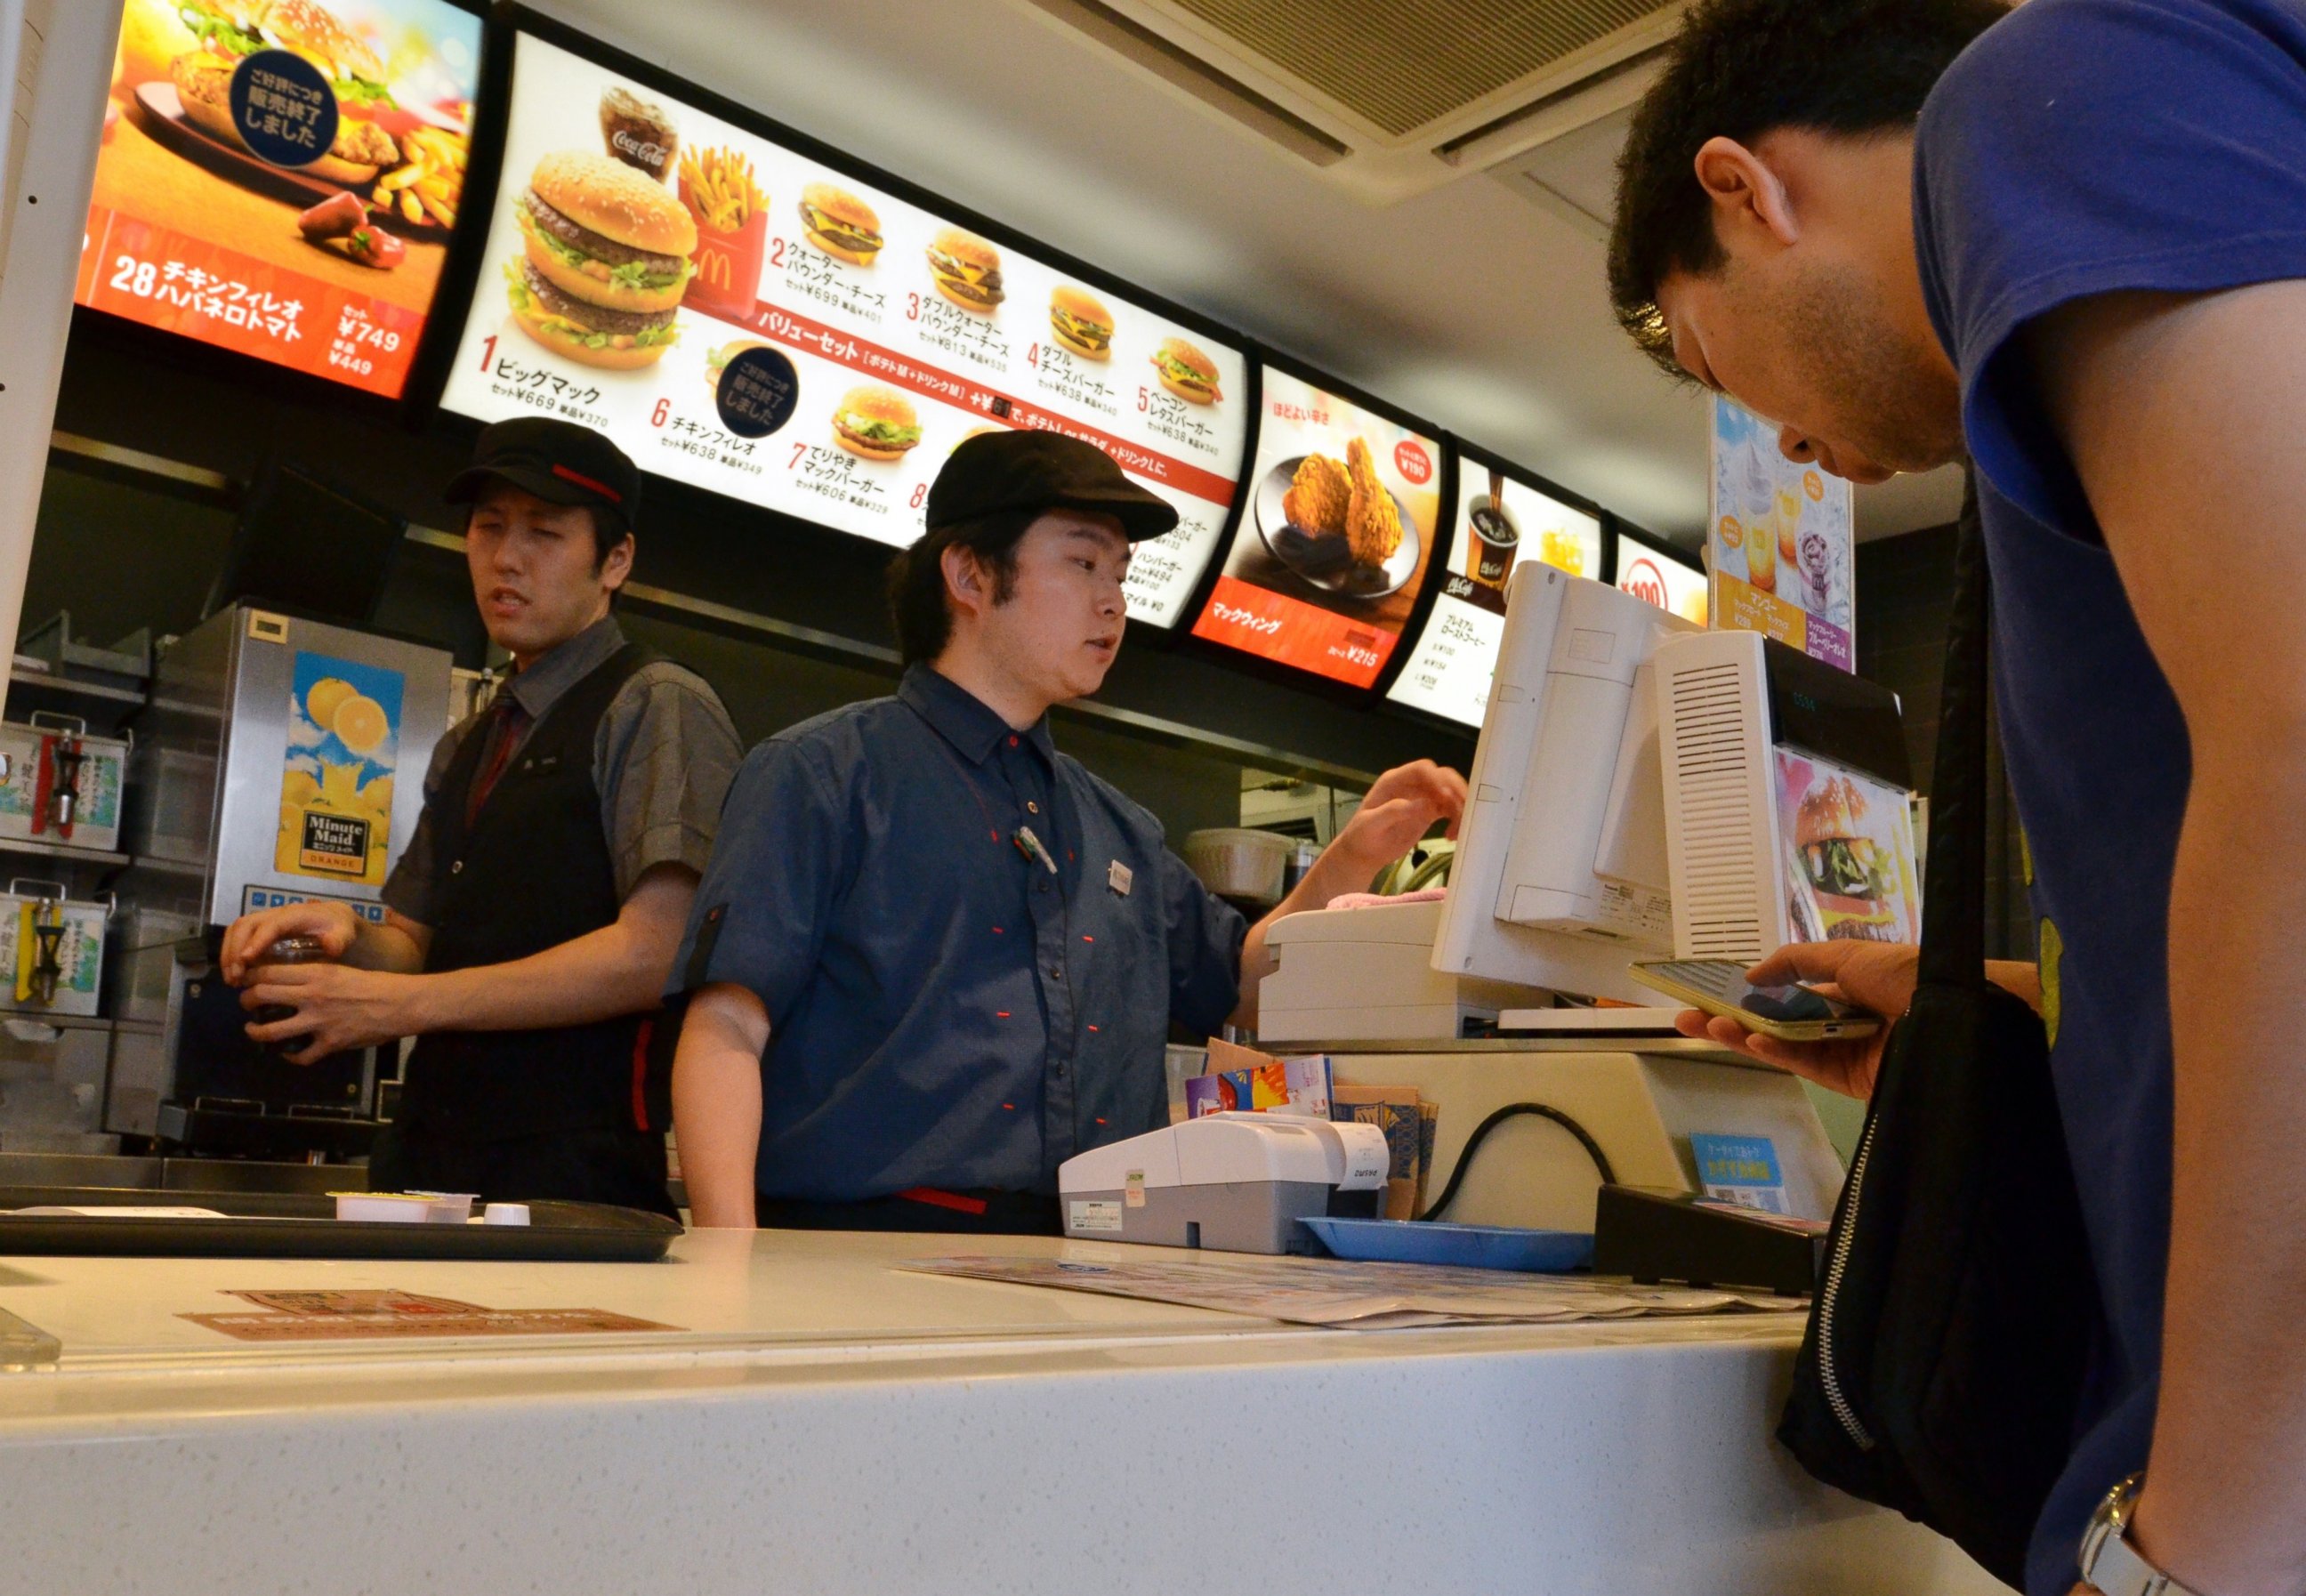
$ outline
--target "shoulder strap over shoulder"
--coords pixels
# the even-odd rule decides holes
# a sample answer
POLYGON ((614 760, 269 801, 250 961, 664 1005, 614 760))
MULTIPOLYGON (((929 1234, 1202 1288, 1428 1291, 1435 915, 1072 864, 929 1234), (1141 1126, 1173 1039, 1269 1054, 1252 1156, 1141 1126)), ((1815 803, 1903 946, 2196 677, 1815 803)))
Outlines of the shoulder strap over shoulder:
POLYGON ((1933 781, 1921 965, 1922 979, 1969 986, 1983 986, 1987 792, 1987 738, 1991 615, 1988 559, 1977 503, 1975 467, 1971 467, 1959 522, 1955 589, 1933 781))

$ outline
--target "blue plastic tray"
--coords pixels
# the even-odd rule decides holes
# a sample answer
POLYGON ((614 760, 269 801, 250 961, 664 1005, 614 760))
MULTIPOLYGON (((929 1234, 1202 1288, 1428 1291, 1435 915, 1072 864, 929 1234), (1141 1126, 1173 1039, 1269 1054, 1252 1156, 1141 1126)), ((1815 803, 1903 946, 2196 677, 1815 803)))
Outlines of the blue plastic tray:
POLYGON ((1592 1266, 1595 1242, 1592 1233, 1439 1223, 1311 1216, 1302 1221, 1337 1258, 1354 1260, 1406 1262, 1532 1272, 1567 1272, 1592 1266))

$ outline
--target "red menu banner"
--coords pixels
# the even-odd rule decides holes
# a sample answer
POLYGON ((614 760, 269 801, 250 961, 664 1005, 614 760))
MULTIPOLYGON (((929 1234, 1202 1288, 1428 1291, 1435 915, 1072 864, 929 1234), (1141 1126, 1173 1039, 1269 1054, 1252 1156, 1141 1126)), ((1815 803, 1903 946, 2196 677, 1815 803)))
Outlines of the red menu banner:
POLYGON ((480 17, 445 0, 307 0, 266 6, 179 5, 175 0, 122 0, 119 47, 98 150, 75 299, 86 307, 389 398, 402 394, 462 207, 482 29, 480 17), (308 156, 280 134, 290 100, 314 121, 308 156))
POLYGON ((1439 441, 1268 366, 1261 375, 1263 413, 1251 477, 1250 502, 1234 533, 1224 569, 1192 628, 1193 636, 1356 687, 1373 687, 1396 647, 1434 563, 1443 455, 1439 441))
POLYGON ((225 246, 96 207, 90 213, 88 245, 81 260, 75 298, 81 304, 391 398, 401 392, 425 320, 423 313, 353 293, 225 246))

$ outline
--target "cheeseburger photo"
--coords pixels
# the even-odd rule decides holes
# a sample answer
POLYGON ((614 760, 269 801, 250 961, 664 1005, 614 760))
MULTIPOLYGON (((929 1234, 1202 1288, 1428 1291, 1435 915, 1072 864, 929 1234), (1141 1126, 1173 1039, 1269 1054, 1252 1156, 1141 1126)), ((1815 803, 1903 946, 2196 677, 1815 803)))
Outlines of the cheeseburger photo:
POLYGON ((525 239, 524 257, 507 265, 514 319, 539 343, 581 363, 611 369, 633 369, 653 363, 678 338, 675 318, 690 276, 698 237, 694 216, 659 182, 605 155, 571 151, 549 154, 538 163, 517 217, 525 239))
POLYGON ((920 443, 923 432, 911 403, 892 389, 878 386, 862 386, 848 391, 832 418, 835 440, 841 448, 865 459, 884 462, 895 461, 920 443))
POLYGON ((1880 839, 1879 817, 1870 816, 1867 796, 1848 777, 1830 776, 1803 797, 1798 812, 1795 845, 1803 875, 1812 891, 1828 940, 1906 941, 1900 924, 1900 870, 1894 849, 1880 839))
POLYGON ((879 218, 873 208, 852 192, 827 183, 811 183, 803 188, 799 207, 807 241, 824 253, 862 267, 872 265, 884 244, 879 218))
POLYGON ((956 304, 978 314, 991 314, 1005 296, 1003 287, 998 251, 987 242, 960 228, 947 227, 937 232, 927 253, 936 291, 956 304))
POLYGON ((1152 359, 1162 386, 1172 394, 1196 405, 1211 405, 1221 397, 1216 364, 1210 356, 1183 337, 1166 338, 1152 359))
POLYGON ((1099 361, 1110 359, 1115 326, 1113 317, 1101 302, 1085 291, 1069 285, 1061 285, 1052 293, 1051 317, 1054 336, 1062 346, 1082 357, 1099 361))
POLYGON ((373 51, 315 0, 185 0, 177 15, 199 47, 175 58, 168 72, 187 119, 238 149, 248 148, 234 121, 228 91, 241 60, 263 49, 286 49, 313 64, 328 80, 338 110, 337 132, 329 152, 297 170, 329 181, 356 186, 372 183, 383 169, 402 163, 397 141, 372 118, 376 111, 397 109, 383 78, 384 68, 373 51))

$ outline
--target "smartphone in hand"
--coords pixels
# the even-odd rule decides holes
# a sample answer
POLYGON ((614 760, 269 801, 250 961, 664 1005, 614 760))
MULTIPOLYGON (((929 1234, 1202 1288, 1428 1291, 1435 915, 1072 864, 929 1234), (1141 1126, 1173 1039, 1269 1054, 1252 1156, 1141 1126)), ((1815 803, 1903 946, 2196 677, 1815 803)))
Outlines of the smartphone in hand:
POLYGON ((1756 986, 1745 980, 1745 966, 1732 960, 1636 961, 1628 971, 1635 980, 1710 1014, 1731 1019, 1753 1032, 1788 1042, 1811 1042, 1866 1037, 1881 1028, 1878 1018, 1798 985, 1756 986))

